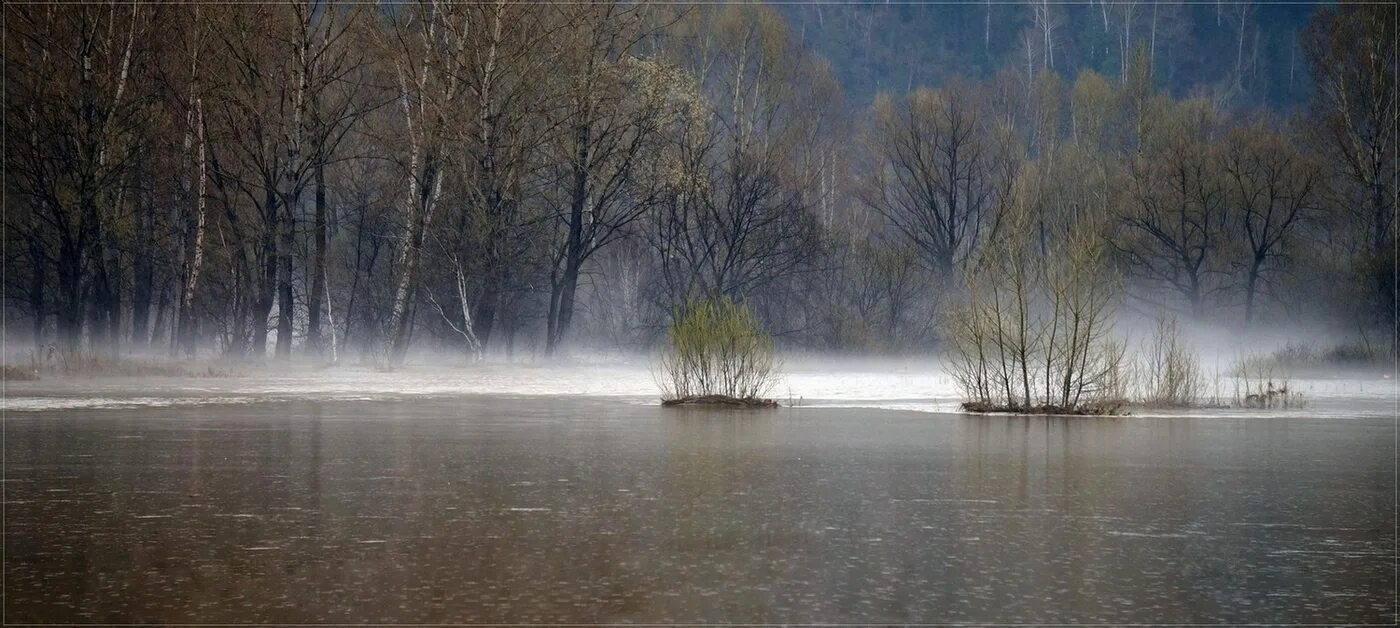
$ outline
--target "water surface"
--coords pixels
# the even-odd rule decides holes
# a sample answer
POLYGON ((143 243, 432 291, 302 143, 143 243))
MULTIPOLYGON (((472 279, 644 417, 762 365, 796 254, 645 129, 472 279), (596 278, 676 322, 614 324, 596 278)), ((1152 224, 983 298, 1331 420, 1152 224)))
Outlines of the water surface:
POLYGON ((1395 420, 1230 417, 1085 419, 982 417, 854 408, 799 408, 754 413, 675 410, 604 398, 477 395, 382 401, 292 401, 9 412, 5 422, 5 620, 12 622, 959 622, 1393 622, 1395 618, 1395 420))

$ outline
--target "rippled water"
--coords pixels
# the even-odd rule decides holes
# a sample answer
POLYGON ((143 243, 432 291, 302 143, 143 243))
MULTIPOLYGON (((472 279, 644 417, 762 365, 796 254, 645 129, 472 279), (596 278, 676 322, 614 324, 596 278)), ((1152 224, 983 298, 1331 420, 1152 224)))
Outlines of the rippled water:
MULTIPOLYGON (((807 407, 758 412, 679 410, 643 405, 654 393, 622 390, 611 396, 452 394, 450 390, 386 396, 367 390, 309 394, 308 401, 214 384, 198 394, 155 388, 138 395, 113 389, 90 397, 178 401, 7 411, 4 442, 5 620, 9 622, 814 622, 1394 622, 1396 588, 1395 419, 1377 414, 1344 420, 1308 416, 1082 419, 983 417, 865 408, 807 407)), ((84 399, 36 384, 11 399, 84 399)))

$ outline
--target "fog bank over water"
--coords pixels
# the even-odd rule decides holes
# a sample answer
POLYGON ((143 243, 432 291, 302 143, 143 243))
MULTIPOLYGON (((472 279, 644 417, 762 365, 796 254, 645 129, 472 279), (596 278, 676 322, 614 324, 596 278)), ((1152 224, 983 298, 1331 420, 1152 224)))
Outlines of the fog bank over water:
MULTIPOLYGON (((463 396, 550 397, 595 398, 629 404, 656 404, 660 396, 648 357, 591 356, 551 365, 489 361, 468 365, 446 362, 418 363, 387 372, 370 367, 240 366, 227 377, 149 378, 115 377, 49 377, 35 382, 7 382, 2 405, 7 412, 83 408, 263 403, 297 401, 402 401, 463 396)), ((911 410, 925 412, 958 412, 960 391, 937 359, 891 358, 840 359, 790 355, 783 360, 782 374, 770 396, 785 405, 911 410)), ((1208 416, 1213 415, 1337 417, 1394 416, 1397 384, 1381 369, 1308 373, 1290 378, 1292 389, 1302 393, 1308 404, 1302 409, 1268 411, 1219 409, 1133 411, 1134 416, 1208 416)), ((1207 395, 1231 396, 1233 377, 1214 379, 1213 368, 1206 363, 1212 379, 1205 391, 1207 395)))

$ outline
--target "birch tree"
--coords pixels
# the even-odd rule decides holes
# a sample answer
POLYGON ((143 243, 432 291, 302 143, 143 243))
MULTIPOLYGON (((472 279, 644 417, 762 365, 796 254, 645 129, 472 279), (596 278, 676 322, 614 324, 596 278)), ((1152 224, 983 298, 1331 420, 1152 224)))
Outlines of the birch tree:
POLYGON ((453 55, 461 46, 445 23, 461 17, 447 14, 437 3, 423 2, 388 12, 384 32, 376 32, 378 52, 385 59, 386 71, 396 91, 395 105, 401 121, 403 161, 399 163, 403 178, 403 227, 396 257, 393 295, 388 324, 388 358, 391 364, 402 364, 411 339, 414 300, 421 282, 419 265, 428 228, 433 221, 441 194, 446 147, 447 113, 456 106, 460 92, 453 55))
POLYGON ((1218 175, 1217 148, 1212 136, 1216 124, 1214 111, 1206 101, 1196 100, 1174 105, 1158 102, 1141 151, 1130 162, 1127 190, 1114 241, 1118 250, 1146 290, 1133 295, 1153 302, 1152 288, 1163 289, 1180 297, 1194 317, 1202 317, 1219 271, 1220 243, 1226 208, 1225 189, 1218 175))
POLYGON ((1400 120, 1396 102, 1397 38, 1394 6, 1331 6, 1318 10, 1301 36, 1303 48, 1311 64, 1315 87, 1310 118, 1341 175, 1361 192, 1360 218, 1365 221, 1370 249, 1376 255, 1389 254, 1394 239, 1397 124, 1400 120))
POLYGON ((533 217, 527 204, 537 201, 541 177, 540 152, 555 128, 546 113, 558 106, 558 94, 551 81, 539 80, 562 65, 568 24, 553 6, 491 2, 454 6, 458 17, 447 24, 456 49, 455 76, 461 80, 461 116, 453 120, 451 166, 461 178, 463 199, 452 214, 449 237, 443 240, 450 258, 473 261, 478 287, 473 304, 459 307, 462 312, 472 311, 471 321, 482 347, 489 346, 503 296, 512 288, 513 272, 524 265, 533 243, 533 217))

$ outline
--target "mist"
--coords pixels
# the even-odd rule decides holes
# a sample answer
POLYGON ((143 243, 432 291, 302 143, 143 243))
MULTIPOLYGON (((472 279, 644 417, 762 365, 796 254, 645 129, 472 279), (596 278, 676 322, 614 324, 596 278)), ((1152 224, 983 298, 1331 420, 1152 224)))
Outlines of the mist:
POLYGON ((693 299, 744 301, 783 351, 863 355, 936 355, 947 340, 948 316, 995 257, 1022 248, 1046 259, 1068 259, 1073 247, 1100 247, 1118 313, 1152 318, 1162 314, 1279 346, 1298 333, 1380 357, 1395 355, 1393 156, 1393 36, 1380 8, 1154 6, 1151 11, 1108 7, 774 8, 762 6, 607 6, 411 7, 394 12, 354 6, 138 10, 118 13, 13 11, 26 59, 7 75, 5 360, 84 356, 404 364, 412 352, 541 359, 583 352, 647 353, 662 345, 676 313, 693 299), (863 34, 865 53, 844 52, 853 24, 928 24, 930 38, 950 37, 932 15, 986 27, 982 41, 953 36, 945 48, 913 46, 908 55, 953 72, 905 72, 881 56, 897 40, 863 34), (485 40, 453 29, 463 23, 499 23, 501 33, 485 40), (127 42, 72 56, 84 38, 127 42), (1345 107, 1373 101, 1374 122, 1345 107), (301 42, 305 54, 287 57, 279 41, 301 42), (1382 66, 1352 63, 1363 52, 1382 66))
POLYGON ((989 624, 1392 623, 1396 622, 1397 209, 1396 17, 1394 5, 1128 2, 907 4, 654 4, 604 1, 212 4, 5 4, 2 276, 0 283, 0 460, 4 620, 21 623, 989 624))

